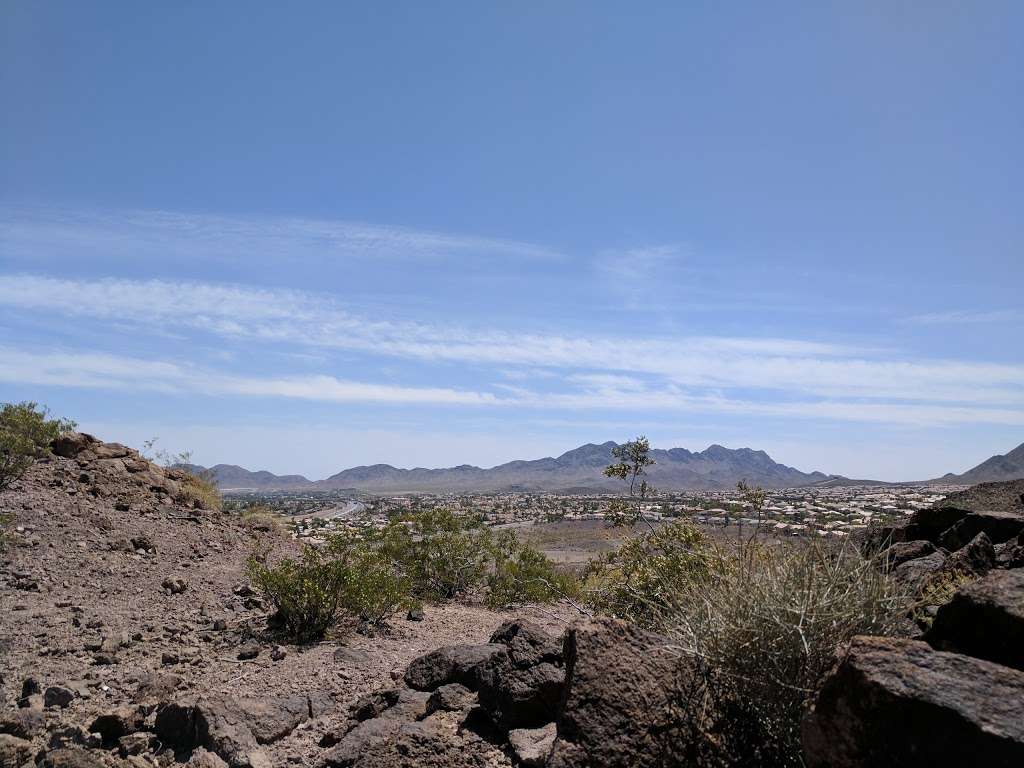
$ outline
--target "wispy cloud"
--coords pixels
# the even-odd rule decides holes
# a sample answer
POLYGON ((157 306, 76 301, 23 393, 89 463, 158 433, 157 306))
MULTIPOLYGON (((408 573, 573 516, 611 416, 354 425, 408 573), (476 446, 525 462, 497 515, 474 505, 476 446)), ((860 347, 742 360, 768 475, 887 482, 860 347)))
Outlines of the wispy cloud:
POLYGON ((908 317, 907 321, 915 324, 928 325, 971 325, 1016 322, 1024 322, 1024 312, 1012 309, 1002 309, 998 310, 956 310, 919 314, 908 317))
POLYGON ((507 375, 510 366, 561 371, 565 382, 580 384, 585 376, 655 377, 679 387, 724 390, 769 390, 785 394, 835 399, 923 401, 1015 406, 1024 403, 1024 366, 950 360, 891 359, 878 351, 798 339, 713 337, 639 338, 530 334, 403 321, 374 320, 347 311, 331 299, 309 293, 214 284, 159 281, 97 280, 67 280, 31 275, 0 275, 0 307, 129 324, 142 328, 210 333, 223 339, 295 346, 308 350, 345 350, 409 360, 461 362, 493 367, 497 375, 507 375))
POLYGON ((281 377, 240 376, 176 362, 147 360, 97 352, 74 352, 59 350, 40 352, 0 346, 0 381, 8 384, 151 391, 169 393, 274 397, 331 402, 456 405, 501 405, 501 400, 493 394, 448 388, 400 386, 347 380, 325 375, 281 377))
POLYGON ((170 258, 202 261, 214 258, 243 263, 262 258, 286 262, 313 259, 328 261, 347 258, 434 259, 457 257, 461 259, 479 258, 560 259, 562 255, 551 248, 517 240, 337 221, 292 217, 231 217, 159 211, 136 211, 101 212, 0 206, 0 238, 6 258, 37 261, 49 258, 60 260, 79 258, 83 251, 107 257, 138 258, 140 251, 150 258, 170 258))
POLYGON ((674 384, 645 385, 627 377, 576 377, 577 389, 560 393, 541 392, 525 387, 502 387, 503 394, 441 387, 418 387, 347 380, 325 375, 270 377, 234 374, 171 361, 132 358, 105 353, 50 351, 43 352, 0 346, 0 382, 9 384, 149 391, 197 395, 262 397, 345 403, 420 404, 547 410, 710 413, 841 421, 878 422, 891 424, 945 426, 972 423, 1012 425, 1024 425, 1024 409, 945 405, 831 401, 765 402, 713 394, 697 394, 674 384))

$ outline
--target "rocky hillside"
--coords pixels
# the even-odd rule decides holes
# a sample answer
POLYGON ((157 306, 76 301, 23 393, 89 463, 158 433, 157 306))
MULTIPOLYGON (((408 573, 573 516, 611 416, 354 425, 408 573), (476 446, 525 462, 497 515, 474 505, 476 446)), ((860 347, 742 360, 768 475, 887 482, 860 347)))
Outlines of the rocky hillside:
POLYGON ((1006 454, 993 456, 971 469, 961 474, 950 473, 932 482, 972 484, 1015 480, 1024 480, 1024 442, 1006 454))
MULTIPOLYGON (((366 693, 390 686, 413 658, 438 645, 484 642, 509 616, 462 604, 430 608, 421 622, 396 618, 388 635, 370 638, 349 630, 310 648, 283 645, 267 631, 267 612, 244 578, 244 562, 250 551, 271 544, 284 549, 295 544, 273 532, 253 530, 231 516, 202 508, 185 490, 185 473, 154 466, 126 447, 75 434, 54 445, 56 454, 36 464, 14 487, 0 494, 0 513, 14 516, 0 561, 0 766, 151 766, 185 763, 195 766, 277 766, 318 764, 326 749, 320 743, 349 723, 349 707, 366 693)), ((506 752, 483 745, 480 753, 493 754, 490 766, 512 765, 506 752)), ((562 631, 550 614, 537 615, 535 621, 562 631)), ((439 721, 455 735, 451 717, 440 714, 424 727, 439 721)))
MULTIPOLYGON (((209 469, 221 488, 290 489, 302 487, 313 489, 351 489, 379 493, 499 491, 616 491, 621 484, 602 475, 602 469, 614 460, 611 453, 616 444, 610 441, 602 444, 587 444, 554 458, 510 462, 487 469, 466 465, 442 469, 401 469, 385 464, 362 466, 344 470, 323 480, 311 482, 300 476, 276 476, 266 472, 252 472, 230 465, 218 465, 209 469)), ((650 471, 651 485, 664 490, 697 489, 732 489, 740 479, 768 488, 805 486, 827 481, 830 477, 820 472, 805 473, 774 461, 764 452, 745 448, 731 449, 714 444, 702 452, 694 452, 681 448, 652 450, 650 455, 657 463, 650 471)))

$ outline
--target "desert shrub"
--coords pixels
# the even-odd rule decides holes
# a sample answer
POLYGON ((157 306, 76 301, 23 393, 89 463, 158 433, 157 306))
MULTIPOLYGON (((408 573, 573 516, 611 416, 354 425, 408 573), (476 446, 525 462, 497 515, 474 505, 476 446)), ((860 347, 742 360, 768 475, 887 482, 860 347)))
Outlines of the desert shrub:
POLYGON ((592 561, 587 571, 585 590, 587 601, 595 611, 634 622, 647 627, 658 628, 674 607, 678 596, 706 575, 709 565, 707 543, 703 533, 685 520, 676 520, 659 526, 648 532, 629 537, 616 551, 606 553, 592 561))
POLYGON ((182 490, 187 500, 207 510, 220 511, 222 504, 222 497, 218 487, 210 474, 206 472, 194 473, 188 470, 182 470, 185 475, 182 485, 182 490))
POLYGON ((244 525, 251 530, 278 533, 282 531, 283 527, 280 516, 264 503, 249 503, 239 508, 238 513, 244 525))
POLYGON ((413 602, 411 581, 397 562, 372 539, 360 538, 348 532, 330 537, 327 550, 345 569, 347 576, 343 591, 341 606, 344 611, 371 625, 380 625, 400 608, 411 606, 413 602))
POLYGON ((551 560, 532 546, 519 543, 512 533, 500 538, 492 547, 494 561, 493 572, 487 577, 488 591, 486 602, 489 607, 498 609, 511 607, 518 604, 553 602, 563 598, 574 599, 578 592, 578 583, 573 573, 557 571, 551 560))
POLYGON ((910 606, 910 618, 923 630, 930 628, 934 620, 935 610, 939 607, 949 602, 960 588, 976 579, 976 575, 959 571, 939 572, 927 578, 918 589, 910 606))
POLYGON ((707 701, 704 720, 691 708, 693 739, 707 765, 802 765, 800 746, 800 721, 833 661, 837 646, 858 634, 896 635, 908 609, 908 598, 893 580, 849 545, 833 546, 819 540, 803 540, 775 547, 743 542, 733 550, 705 549, 705 567, 685 570, 692 577, 681 581, 663 625, 679 651, 700 671, 707 701))
POLYGON ((287 634, 299 642, 308 642, 320 639, 336 621, 349 580, 349 571, 345 562, 313 547, 305 547, 300 559, 285 558, 272 565, 265 554, 251 556, 246 566, 251 583, 266 596, 276 610, 276 619, 287 634))
POLYGON ((413 595, 424 600, 447 600, 464 594, 482 585, 487 574, 490 556, 490 532, 479 517, 457 515, 446 509, 431 509, 410 514, 390 523, 375 539, 382 552, 404 572, 410 582, 413 595))
POLYGON ((142 456, 152 462, 181 473, 182 496, 186 502, 207 510, 220 511, 223 506, 223 499, 212 473, 193 464, 191 451, 183 451, 176 454, 155 447, 159 439, 155 437, 145 441, 141 450, 142 456))
POLYGON ((51 442, 62 434, 72 431, 76 426, 73 421, 62 419, 50 419, 48 409, 33 402, 26 401, 17 404, 5 403, 0 407, 0 491, 7 488, 27 471, 34 461, 48 453, 51 442))

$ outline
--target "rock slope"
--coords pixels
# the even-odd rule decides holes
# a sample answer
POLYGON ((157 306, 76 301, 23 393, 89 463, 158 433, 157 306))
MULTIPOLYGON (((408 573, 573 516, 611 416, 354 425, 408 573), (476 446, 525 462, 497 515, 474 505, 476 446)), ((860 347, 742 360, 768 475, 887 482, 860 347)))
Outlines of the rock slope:
MULTIPOLYGON (((266 630, 267 611, 243 578, 245 560, 253 548, 297 546, 277 533, 252 530, 235 517, 203 508, 187 491, 185 474, 153 465, 126 447, 76 434, 54 445, 54 455, 36 464, 15 486, 0 495, 0 512, 14 516, 0 563, 0 765, 132 765, 257 766, 312 765, 321 758, 321 738, 348 720, 348 706, 366 693, 392 684, 408 663, 428 649, 450 644, 483 642, 508 617, 467 604, 428 608, 423 622, 394 621, 390 633, 373 639, 349 630, 307 649, 284 645, 266 630)), ((498 749, 495 765, 510 765, 510 758, 498 749)), ((535 616, 542 625, 556 621, 545 614, 535 616)))

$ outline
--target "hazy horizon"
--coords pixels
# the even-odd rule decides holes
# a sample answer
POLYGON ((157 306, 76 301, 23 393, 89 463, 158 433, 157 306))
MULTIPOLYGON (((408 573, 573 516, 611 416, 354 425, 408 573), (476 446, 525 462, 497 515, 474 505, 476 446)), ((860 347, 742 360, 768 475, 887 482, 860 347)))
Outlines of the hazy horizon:
POLYGON ((644 14, 612 5, 351 7, 317 2, 296 13, 214 6, 56 3, 7 5, 1 10, 0 83, 7 115, 0 138, 0 401, 35 399, 101 437, 137 445, 154 436, 167 451, 193 450, 193 460, 319 478, 359 464, 438 467, 554 456, 585 443, 647 435, 655 447, 751 447, 797 469, 884 480, 919 480, 962 471, 1024 442, 1024 228, 1021 217, 1024 50, 1016 39, 1024 8, 1011 3, 966 7, 697 7, 652 4, 644 14))

